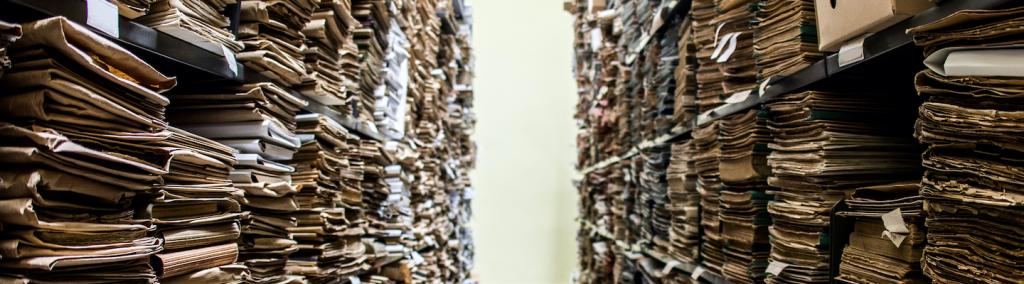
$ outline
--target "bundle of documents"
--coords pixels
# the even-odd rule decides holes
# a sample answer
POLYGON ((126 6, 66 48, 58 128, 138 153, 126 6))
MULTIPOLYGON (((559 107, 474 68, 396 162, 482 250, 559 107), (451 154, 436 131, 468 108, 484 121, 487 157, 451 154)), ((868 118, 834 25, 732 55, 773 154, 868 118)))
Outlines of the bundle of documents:
POLYGON ((774 1, 758 0, 757 25, 754 37, 754 55, 756 59, 759 80, 765 80, 773 76, 788 76, 822 59, 823 55, 818 49, 816 22, 813 0, 792 0, 774 1))
POLYGON ((302 32, 310 20, 317 7, 313 0, 292 0, 272 1, 242 0, 240 4, 241 13, 238 34, 238 38, 244 45, 244 49, 237 54, 236 58, 249 68, 267 78, 272 82, 280 87, 292 87, 302 83, 302 78, 306 73, 304 58, 306 49, 305 38, 302 32))
POLYGON ((922 274, 921 267, 921 257, 925 244, 925 227, 923 209, 924 201, 919 193, 920 180, 908 181, 858 188, 846 202, 850 209, 836 214, 852 219, 854 229, 849 234, 848 245, 843 249, 838 280, 847 283, 882 283, 886 282, 913 283, 926 283, 930 280, 922 274))
POLYGON ((12 63, 8 55, 7 48, 22 36, 22 29, 20 25, 0 21, 0 76, 3 76, 4 72, 12 67, 12 63))
POLYGON ((696 145, 697 151, 694 165, 698 174, 697 189, 701 196, 701 210, 702 244, 701 249, 702 265, 709 271, 720 274, 722 270, 725 260, 723 249, 725 242, 722 235, 722 224, 720 216, 720 197, 723 186, 720 176, 720 160, 722 146, 719 135, 720 129, 720 121, 714 121, 707 125, 700 126, 692 131, 693 141, 696 145))
POLYGON ((754 53, 754 31, 756 26, 755 13, 757 9, 756 0, 719 0, 717 6, 718 13, 709 24, 715 27, 714 49, 708 58, 708 62, 713 61, 712 65, 719 69, 717 74, 709 74, 714 80, 721 80, 722 90, 725 94, 729 94, 752 89, 756 87, 757 75, 754 53))
POLYGON ((675 75, 676 87, 675 91, 673 119, 677 125, 682 125, 691 122, 696 119, 697 114, 697 84, 696 73, 698 68, 696 55, 697 53, 697 48, 694 41, 692 21, 686 19, 680 29, 681 35, 678 43, 678 57, 679 63, 675 71, 675 75))
POLYGON ((774 188, 775 200, 767 205, 774 224, 769 228, 771 239, 771 267, 785 267, 780 271, 770 271, 766 283, 824 283, 829 281, 829 253, 828 249, 830 214, 834 205, 854 188, 906 180, 920 174, 919 149, 908 130, 913 120, 905 110, 914 108, 911 96, 874 91, 835 93, 807 91, 784 95, 767 106, 769 117, 768 125, 774 139, 769 147, 772 151, 767 160, 773 174, 767 181, 774 188))
POLYGON ((923 156, 924 173, 921 194, 925 200, 924 208, 928 233, 922 264, 925 275, 940 283, 1006 283, 1020 281, 1024 257, 1021 253, 1024 215, 1024 186, 1021 170, 1024 166, 1017 158, 1024 150, 1020 101, 1024 88, 1021 82, 1019 37, 1024 7, 998 10, 964 10, 937 21, 909 29, 916 44, 925 48, 927 69, 918 73, 915 81, 918 92, 927 99, 919 109, 919 117, 915 129, 915 136, 928 147, 923 156))
POLYGON ((122 0, 115 2, 117 6, 119 15, 130 19, 134 19, 142 16, 148 13, 151 4, 159 0, 122 0))
POLYGON ((352 99, 349 95, 350 90, 354 90, 358 84, 353 77, 348 77, 343 74, 343 63, 348 52, 345 48, 354 46, 354 41, 351 29, 358 24, 350 14, 351 4, 348 0, 332 0, 328 1, 319 1, 317 9, 312 15, 312 20, 306 23, 301 33, 305 36, 305 43, 307 47, 304 53, 305 73, 302 77, 302 84, 296 87, 299 92, 307 97, 323 104, 332 106, 348 104, 352 99))
POLYGON ((0 81, 3 92, 0 98, 0 160, 5 166, 0 172, 0 220, 3 249, 0 253, 0 279, 5 282, 41 282, 96 281, 155 282, 158 273, 150 263, 150 256, 162 250, 163 239, 151 235, 155 227, 146 209, 152 201, 151 194, 167 172, 171 151, 156 145, 170 136, 163 114, 169 100, 158 93, 175 86, 176 81, 161 74, 132 54, 84 27, 59 17, 22 24, 24 36, 8 48, 8 53, 14 64, 0 81))
POLYGON ((648 101, 646 113, 653 121, 649 122, 648 128, 655 130, 646 136, 647 140, 657 136, 668 134, 672 128, 680 124, 674 120, 674 116, 677 84, 675 75, 681 60, 679 56, 680 52, 678 47, 680 26, 676 25, 668 28, 663 32, 657 48, 651 48, 652 52, 657 51, 658 62, 653 76, 653 91, 648 91, 649 94, 654 94, 653 101, 648 101))
POLYGON ((305 281, 317 283, 339 278, 346 278, 369 268, 364 255, 366 248, 360 240, 365 232, 365 221, 362 217, 362 205, 359 181, 356 177, 361 175, 354 167, 346 154, 355 151, 360 139, 331 119, 318 114, 298 115, 299 127, 298 133, 303 145, 293 159, 287 162, 296 169, 292 176, 292 181, 297 189, 296 200, 300 209, 290 214, 297 220, 297 226, 287 228, 288 234, 297 244, 298 251, 288 256, 286 269, 289 275, 301 276, 305 281))
POLYGON ((700 235, 700 216, 699 205, 701 201, 697 186, 698 175, 695 167, 696 145, 691 140, 684 143, 672 145, 670 163, 667 169, 669 203, 668 208, 671 214, 671 225, 670 240, 672 247, 669 254, 676 259, 694 263, 699 259, 700 235))
POLYGON ((408 49, 409 43, 408 37, 397 19, 391 18, 390 29, 387 34, 388 49, 385 55, 384 76, 384 84, 377 87, 374 92, 375 102, 373 110, 374 121, 380 131, 395 137, 400 137, 404 135, 404 127, 406 107, 406 99, 410 86, 410 68, 409 61, 410 53, 408 49))
POLYGON ((696 94, 698 113, 703 113, 723 103, 725 96, 722 83, 727 79, 720 71, 715 60, 711 58, 718 44, 717 26, 713 22, 718 14, 716 5, 714 0, 693 0, 691 6, 692 33, 696 50, 695 56, 698 63, 695 76, 697 87, 696 94))
POLYGON ((236 0, 158 0, 149 5, 149 10, 143 16, 133 19, 134 21, 201 47, 215 53, 236 52, 243 50, 243 45, 235 39, 235 35, 227 29, 231 22, 223 12, 228 4, 237 4, 236 0))
POLYGON ((353 0, 352 5, 352 14, 361 25, 353 30, 355 43, 357 43, 361 60, 360 65, 360 85, 358 95, 358 101, 355 107, 355 117, 364 122, 374 122, 373 114, 376 102, 375 93, 385 83, 382 75, 389 43, 387 37, 390 30, 392 16, 386 1, 382 0, 353 0))
POLYGON ((724 276, 732 283, 755 283, 762 282, 765 276, 764 271, 768 263, 770 248, 768 230, 771 220, 766 207, 772 196, 765 193, 769 190, 766 178, 772 173, 766 162, 769 152, 768 145, 771 141, 771 135, 767 126, 767 112, 756 109, 752 109, 725 117, 721 120, 720 127, 721 155, 719 159, 720 177, 724 186, 720 196, 720 216, 725 244, 724 251, 726 259, 723 269, 724 276))
POLYGON ((669 252, 670 245, 669 232, 671 227, 672 215, 667 208, 669 204, 666 172, 671 156, 670 148, 666 145, 652 148, 641 153, 642 164, 640 169, 638 169, 640 190, 639 204, 643 206, 640 217, 645 221, 643 229, 643 239, 652 244, 655 251, 665 254, 669 252))
POLYGON ((596 236, 591 234, 585 230, 580 230, 577 239, 579 248, 578 253, 580 268, 579 274, 576 280, 580 283, 597 283, 603 281, 610 281, 614 276, 613 268, 617 259, 615 250, 620 248, 616 247, 614 242, 607 240, 600 236, 596 236))

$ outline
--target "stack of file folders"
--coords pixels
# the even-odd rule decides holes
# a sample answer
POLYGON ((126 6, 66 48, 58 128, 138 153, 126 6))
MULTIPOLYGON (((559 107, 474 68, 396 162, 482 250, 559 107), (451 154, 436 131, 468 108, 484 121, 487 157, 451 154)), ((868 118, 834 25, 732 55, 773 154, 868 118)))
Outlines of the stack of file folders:
POLYGON ((768 227, 772 223, 766 207, 772 196, 765 193, 770 190, 767 183, 767 177, 772 173, 766 162, 769 152, 768 145, 771 141, 771 135, 767 126, 767 112, 757 109, 754 109, 724 117, 721 121, 720 127, 721 155, 719 159, 720 177, 724 186, 720 196, 720 217, 725 244, 724 251, 726 258, 722 274, 732 283, 758 283, 764 280, 764 270, 767 266, 770 250, 768 227))
POLYGON ((835 214, 851 219, 853 228, 849 235, 848 243, 843 250, 837 280, 844 283, 881 283, 888 282, 911 283, 926 283, 930 280, 921 272, 921 257, 926 241, 925 237, 926 233, 923 210, 924 199, 919 195, 920 181, 915 180, 858 188, 846 202, 850 209, 835 214))
POLYGON ((387 35, 390 29, 392 15, 385 0, 353 0, 352 5, 352 15, 362 25, 355 27, 353 36, 360 54, 360 85, 358 93, 358 100, 354 106, 355 115, 361 122, 373 122, 373 112, 376 101, 374 92, 385 83, 382 74, 384 67, 388 45, 387 35))
POLYGON ((640 188, 640 196, 639 200, 642 205, 641 217, 645 222, 643 228, 643 239, 650 243, 654 250, 663 254, 667 254, 670 248, 669 233, 671 226, 671 214, 668 209, 669 204, 666 172, 671 156, 670 148, 666 145, 657 146, 641 152, 641 166, 638 170, 638 177, 640 188))
MULTIPOLYGON (((410 86, 410 68, 409 61, 410 53, 408 49, 409 43, 408 37, 396 20, 392 18, 389 30, 387 34, 388 48, 385 58, 384 74, 384 84, 380 85, 374 92, 375 103, 373 110, 374 122, 381 131, 395 137, 401 137, 404 133, 404 128, 406 100, 410 86)), ((405 15, 399 14, 394 17, 401 17, 405 15)))
POLYGON ((8 47, 21 37, 22 33, 21 25, 13 24, 2 21, 0 21, 0 76, 3 76, 5 71, 11 68, 12 64, 7 51, 8 47))
POLYGON ((692 21, 686 20, 680 30, 681 35, 678 43, 678 53, 679 64, 676 69, 675 74, 676 87, 675 92, 673 119, 676 125, 686 125, 696 119, 697 113, 697 82, 696 77, 697 67, 696 48, 693 35, 692 21))
POLYGON ((361 196, 358 185, 360 172, 355 170, 347 154, 354 151, 360 140, 336 122, 319 114, 304 114, 297 117, 299 125, 298 134, 303 145, 288 164, 296 169, 292 176, 292 181, 297 189, 296 200, 300 209, 290 214, 297 221, 297 226, 287 228, 290 237, 297 242, 297 251, 289 256, 286 268, 289 274, 303 277, 306 281, 316 283, 328 282, 332 279, 347 278, 369 268, 364 255, 366 248, 360 240, 365 232, 361 196))
POLYGON ((302 83, 295 88, 303 95, 324 105, 339 106, 343 109, 353 99, 349 96, 350 91, 358 87, 357 78, 346 75, 343 71, 344 64, 353 64, 358 60, 355 56, 355 45, 351 29, 358 24, 351 14, 351 4, 349 0, 332 0, 330 1, 319 1, 316 11, 312 14, 312 20, 307 22, 301 33, 305 36, 306 47, 304 54, 305 73, 302 77, 302 83))
POLYGON ((681 26, 673 25, 668 28, 662 33, 662 37, 659 44, 660 50, 657 68, 653 77, 654 87, 655 101, 648 113, 654 115, 653 127, 655 131, 650 137, 660 136, 669 133, 671 129, 679 124, 674 118, 677 82, 675 77, 677 69, 681 62, 679 47, 678 46, 681 26))
POLYGON ((717 6, 714 0, 693 0, 691 6, 690 16, 693 40, 696 50, 697 67, 695 76, 697 88, 696 96, 698 113, 703 113, 722 104, 725 99, 723 85, 726 77, 721 74, 715 60, 711 58, 718 43, 716 31, 717 27, 714 23, 717 14, 717 6))
POLYGON ((773 173, 767 183, 776 189, 768 193, 776 195, 774 201, 767 205, 772 218, 770 267, 785 267, 780 271, 770 271, 766 283, 825 283, 829 281, 829 264, 830 256, 828 248, 830 215, 835 204, 855 188, 901 181, 920 174, 919 148, 909 132, 913 119, 905 110, 913 108, 912 97, 905 94, 889 94, 882 91, 875 90, 844 93, 809 91, 784 95, 767 106, 769 113, 768 127, 772 130, 773 142, 768 146, 772 150, 767 159, 773 173))
POLYGON ((722 235, 722 228, 720 198, 723 185, 720 176, 720 161, 722 146, 719 135, 720 129, 720 121, 714 121, 706 125, 700 126, 693 131, 693 141, 696 145, 697 152, 694 165, 698 174, 697 189, 701 196, 701 214, 702 240, 700 253, 702 265, 710 272, 721 274, 725 259, 724 251, 725 241, 722 235))
POLYGON ((14 63, 13 68, 4 74, 0 84, 4 91, 0 98, 0 172, 0 222, 3 248, 0 253, 0 281, 13 283, 114 281, 144 283, 156 282, 157 272, 150 262, 150 256, 163 250, 163 240, 152 235, 155 228, 149 209, 169 167, 172 150, 158 145, 172 135, 163 115, 169 99, 159 94, 177 84, 175 79, 166 77, 129 52, 65 18, 59 17, 22 24, 24 36, 8 48, 8 54, 14 63))
POLYGON ((1000 10, 967 10, 958 12, 937 21, 910 29, 914 42, 925 49, 927 69, 918 73, 915 81, 918 92, 927 99, 920 108, 914 135, 928 147, 923 156, 925 171, 922 181, 921 195, 926 199, 924 208, 928 233, 922 264, 925 274, 938 283, 1002 283, 1019 282, 1023 274, 1024 255, 1021 251, 1024 232, 1024 175, 1020 174, 1024 164, 1018 159, 1024 152, 1022 109, 1020 103, 1024 94, 1019 59, 1022 50, 1018 39, 1024 22, 1024 8, 1014 7, 1000 10))
MULTIPOLYGON (((302 32, 310 20, 317 7, 313 0, 294 0, 272 1, 242 0, 240 4, 241 13, 237 37, 244 45, 244 49, 235 57, 246 66, 269 80, 261 83, 273 83, 282 88, 288 88, 302 84, 302 77, 306 75, 305 62, 306 39, 302 32)), ((247 79, 251 82, 257 82, 257 79, 247 79)))
POLYGON ((670 238, 672 248, 669 253, 674 259, 695 263, 699 258, 700 236, 700 194, 697 190, 697 173, 695 165, 696 146, 691 139, 683 143, 672 145, 670 163, 667 171, 669 202, 668 208, 672 216, 670 238))
POLYGON ((223 14, 228 4, 237 4, 235 0, 160 0, 149 4, 149 10, 143 15, 132 20, 201 47, 215 53, 236 52, 243 50, 243 45, 235 39, 235 35, 227 29, 230 24, 229 18, 223 14))
POLYGON ((764 80, 773 76, 788 76, 823 58, 823 54, 818 49, 816 22, 813 0, 788 0, 778 1, 758 0, 757 25, 754 36, 754 50, 759 80, 764 80))
POLYGON ((714 49, 708 58, 708 62, 714 61, 711 65, 715 66, 718 72, 710 72, 706 75, 711 77, 710 81, 721 81, 723 94, 730 94, 746 90, 750 90, 756 87, 756 77, 757 73, 754 55, 754 31, 756 27, 755 13, 757 9, 756 0, 730 0, 726 1, 717 1, 717 14, 710 24, 715 27, 714 49))

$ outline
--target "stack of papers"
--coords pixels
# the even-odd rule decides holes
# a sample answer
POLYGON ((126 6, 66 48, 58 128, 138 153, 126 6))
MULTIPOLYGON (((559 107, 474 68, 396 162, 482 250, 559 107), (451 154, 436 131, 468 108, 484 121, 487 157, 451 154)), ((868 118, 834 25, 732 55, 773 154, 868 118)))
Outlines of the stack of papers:
POLYGON ((722 223, 720 217, 720 195, 723 188, 719 169, 722 143, 719 139, 720 121, 714 121, 706 125, 693 129, 693 141, 696 145, 697 151, 694 165, 698 174, 697 189, 701 196, 701 209, 702 245, 701 249, 702 265, 709 271, 720 274, 725 261, 724 249, 725 243, 722 234, 722 223))
POLYGON ((926 232, 922 205, 924 201, 919 194, 920 184, 919 179, 897 183, 858 188, 846 202, 850 209, 836 214, 852 219, 854 225, 847 244, 843 251, 838 280, 849 283, 883 283, 887 282, 914 283, 926 283, 930 280, 922 274, 921 267, 921 257, 926 241, 925 236, 926 232))
POLYGON ((148 11, 142 16, 132 20, 201 47, 218 54, 225 52, 237 52, 243 50, 243 45, 235 39, 235 35, 227 29, 231 22, 223 12, 228 4, 237 4, 235 0, 159 0, 151 4, 148 11))
POLYGON ((670 148, 666 144, 644 151, 641 155, 642 164, 638 170, 640 190, 638 203, 642 205, 641 217, 644 221, 643 232, 643 239, 653 245, 654 250, 662 254, 668 254, 671 246, 669 234, 671 227, 672 215, 668 208, 669 203, 666 172, 671 156, 670 148))
POLYGON ((162 250, 163 240, 152 235, 155 228, 147 208, 152 202, 151 191, 163 182, 161 175, 167 174, 172 152, 157 145, 171 135, 164 120, 164 112, 169 100, 158 93, 175 86, 176 81, 163 75, 121 47, 62 17, 46 19, 21 25, 25 35, 9 47, 8 53, 14 64, 0 81, 0 86, 5 90, 0 99, 0 160, 6 167, 0 171, 0 223, 3 248, 0 253, 0 278, 5 282, 43 282, 94 281, 155 282, 158 273, 150 263, 150 256, 162 250))
POLYGON ((1021 50, 1019 36, 1024 7, 989 11, 961 11, 938 21, 909 29, 916 44, 924 47, 928 69, 918 73, 915 84, 919 93, 927 98, 919 110, 915 136, 929 147, 923 156, 926 171, 923 178, 921 193, 925 200, 927 243, 922 262, 924 274, 938 282, 1020 282, 1023 259, 1020 250, 1022 243, 1021 221, 1024 217, 1024 178, 1021 173, 1022 163, 1017 159, 1024 151, 1020 100, 1022 92, 1020 65, 1015 60, 1021 50))
POLYGON ((332 0, 330 1, 320 1, 311 21, 307 22, 302 32, 305 37, 305 43, 307 47, 304 54, 305 72, 301 84, 296 89, 305 96, 326 105, 345 105, 354 99, 350 97, 350 91, 357 89, 356 77, 347 76, 342 72, 343 68, 344 56, 355 56, 345 47, 353 47, 354 43, 351 29, 358 24, 350 14, 351 6, 349 0, 332 0))
POLYGON ((723 270, 724 276, 732 283, 755 283, 763 281, 765 268, 767 267, 770 250, 768 231, 771 220, 766 207, 772 197, 765 192, 768 191, 767 178, 772 172, 765 161, 769 153, 768 145, 771 141, 771 134, 767 127, 767 112, 756 109, 752 109, 725 117, 721 120, 720 129, 721 152, 719 168, 721 180, 724 186, 720 196, 720 217, 722 225, 722 233, 726 244, 724 250, 726 261, 723 270))
POLYGON ((354 0, 352 4, 352 15, 361 25, 355 27, 353 31, 354 39, 357 44, 361 60, 360 65, 360 85, 358 93, 358 102, 355 106, 355 115, 360 121, 369 122, 374 121, 373 113, 376 105, 375 93, 385 82, 382 74, 385 69, 385 56, 389 47, 388 34, 391 29, 391 14, 387 2, 383 0, 354 0))
POLYGON ((680 61, 678 44, 680 35, 680 26, 674 25, 665 30, 655 48, 653 42, 650 50, 656 62, 652 67, 656 68, 652 81, 653 85, 647 86, 647 98, 644 111, 646 116, 645 128, 647 129, 644 136, 648 139, 669 133, 672 128, 680 124, 674 121, 674 117, 676 94, 676 74, 680 61))
POLYGON ((304 61, 306 51, 305 38, 302 32, 310 20, 317 7, 313 0, 293 0, 271 1, 243 0, 240 4, 241 13, 238 34, 238 38, 244 45, 243 51, 237 54, 237 60, 241 61, 244 65, 266 77, 273 83, 286 88, 302 84, 302 77, 307 74, 304 61))
POLYGON ((691 12, 690 17, 692 21, 693 37, 696 50, 695 56, 699 65, 695 75, 697 87, 697 113, 703 113, 723 103, 726 97, 722 86, 725 78, 712 57, 720 35, 716 32, 719 28, 713 23, 717 15, 717 7, 714 0, 693 0, 691 6, 691 12))
POLYGON ((20 25, 8 23, 0 20, 0 76, 4 75, 4 72, 12 67, 12 63, 8 55, 7 48, 22 36, 22 30, 20 25))
POLYGON ((751 90, 757 86, 756 79, 757 72, 755 67, 754 50, 755 12, 757 8, 756 0, 730 0, 728 1, 718 1, 717 9, 718 13, 710 23, 715 29, 716 36, 713 43, 714 49, 706 62, 718 69, 718 74, 710 74, 713 80, 721 80, 722 90, 726 95, 746 90, 751 90))
POLYGON ((306 281, 318 283, 332 279, 347 278, 370 267, 364 255, 366 248, 361 241, 366 225, 362 215, 362 205, 359 181, 356 176, 360 177, 346 154, 355 152, 360 139, 333 120, 318 114, 304 114, 298 116, 299 126, 298 132, 303 144, 293 159, 287 163, 296 169, 292 176, 292 181, 297 189, 296 200, 300 209, 290 214, 297 220, 297 226, 287 228, 290 238, 296 241, 298 250, 289 256, 286 269, 289 275, 299 276, 306 281))
POLYGON ((384 73, 384 83, 374 90, 375 103, 373 111, 374 120, 378 129, 387 134, 397 137, 404 135, 404 127, 406 108, 406 98, 410 87, 409 40, 402 28, 406 28, 405 14, 398 14, 391 19, 390 29, 387 34, 388 48, 385 58, 384 73), (401 21, 395 19, 402 19, 401 21))
POLYGON ((681 35, 678 43, 678 53, 679 64, 675 71, 675 75, 676 87, 675 92, 673 120, 678 125, 685 124, 696 119, 697 114, 697 81, 696 77, 697 67, 697 48, 695 43, 693 34, 692 21, 686 20, 680 29, 681 35))
POLYGON ((684 143, 672 145, 670 163, 667 169, 668 188, 670 201, 668 208, 672 216, 670 238, 672 246, 669 254, 676 259, 693 263, 699 259, 700 237, 700 212, 699 207, 701 200, 700 194, 697 190, 698 175, 695 167, 696 145, 691 140, 684 143))
POLYGON ((881 92, 832 93, 812 91, 782 95, 778 100, 768 105, 769 119, 768 125, 774 139, 769 147, 772 151, 767 160, 773 174, 767 181, 774 188, 775 200, 767 205, 774 224, 769 229, 771 237, 771 266, 783 266, 783 271, 769 273, 766 283, 823 283, 829 281, 829 253, 828 249, 830 214, 835 204, 851 190, 860 187, 906 180, 920 174, 920 150, 916 142, 906 131, 914 119, 905 110, 913 108, 912 98, 881 92))
POLYGON ((764 80, 773 76, 788 76, 823 58, 823 54, 818 49, 816 22, 813 0, 784 0, 782 1, 759 1, 757 16, 757 26, 754 38, 754 48, 759 80, 764 80))

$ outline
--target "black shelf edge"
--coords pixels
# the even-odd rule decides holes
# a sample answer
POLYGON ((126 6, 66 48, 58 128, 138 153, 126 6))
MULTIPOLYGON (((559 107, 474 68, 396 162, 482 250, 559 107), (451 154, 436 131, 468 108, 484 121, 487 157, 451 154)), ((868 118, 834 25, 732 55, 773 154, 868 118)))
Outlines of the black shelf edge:
POLYGON ((693 121, 675 127, 667 134, 662 135, 655 138, 643 141, 639 144, 631 148, 627 153, 610 157, 592 165, 579 170, 578 173, 577 179, 580 179, 587 174, 595 170, 603 168, 634 156, 645 150, 655 147, 679 141, 691 132, 694 127, 693 121))
POLYGON ((115 37, 93 28, 87 24, 88 13, 85 1, 51 0, 0 0, 0 5, 6 8, 0 14, 5 18, 9 18, 19 22, 30 21, 56 16, 63 16, 124 47, 133 51, 137 55, 155 63, 160 71, 166 74, 176 76, 194 76, 198 73, 203 75, 212 76, 221 81, 225 80, 242 82, 241 64, 234 62, 229 62, 225 56, 210 51, 191 43, 121 17, 118 18, 119 36, 115 37), (231 68, 228 64, 235 64, 235 68, 231 68), (238 74, 231 70, 239 70, 238 74))

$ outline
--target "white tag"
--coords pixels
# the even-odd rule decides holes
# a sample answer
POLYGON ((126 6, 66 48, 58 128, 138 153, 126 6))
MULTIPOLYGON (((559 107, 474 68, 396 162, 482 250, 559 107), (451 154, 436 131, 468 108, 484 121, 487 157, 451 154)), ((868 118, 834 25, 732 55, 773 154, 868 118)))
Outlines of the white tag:
POLYGON ((860 61, 864 59, 864 52, 863 48, 864 40, 871 34, 867 34, 846 43, 841 47, 838 53, 838 63, 840 67, 841 67, 860 61))
POLYGON ((718 43, 710 58, 710 59, 714 59, 718 58, 720 54, 723 50, 728 42, 729 38, 730 38, 736 34, 737 33, 731 33, 726 35, 725 35, 721 42, 718 43))
POLYGON ((706 271, 704 267, 703 266, 699 266, 695 268, 691 274, 691 279, 696 280, 700 279, 700 278, 706 271))
POLYGON ((591 47, 592 51, 596 51, 595 52, 599 50, 602 44, 603 36, 600 29, 596 28, 591 30, 590 35, 591 47))
POLYGON ((733 53, 736 51, 738 38, 742 33, 737 33, 728 38, 728 46, 718 58, 716 62, 721 63, 727 62, 733 53))
POLYGON ((222 49, 222 52, 224 56, 229 68, 236 77, 238 76, 238 71, 236 58, 234 52, 223 45, 221 45, 222 49))
POLYGON ((717 45, 718 44, 718 40, 721 29, 723 28, 726 23, 723 23, 719 24, 715 31, 715 33, 713 41, 713 45, 717 45))
POLYGON ((414 251, 411 253, 414 265, 418 265, 424 262, 425 262, 425 260, 418 252, 414 251))
POLYGON ((766 94, 767 89, 770 88, 771 77, 764 79, 764 82, 761 83, 758 90, 759 90, 758 94, 760 95, 758 96, 764 96, 762 95, 766 94))
POLYGON ((895 209, 882 215, 882 219, 885 229, 882 234, 882 236, 891 240, 896 247, 899 247, 906 238, 909 231, 904 220, 900 208, 895 209))
POLYGON ((739 92, 735 93, 726 99, 726 100, 723 102, 732 104, 733 103, 738 103, 746 101, 751 93, 752 93, 752 90, 746 90, 739 92))
POLYGON ((355 276, 351 276, 348 278, 351 284, 361 284, 361 280, 357 277, 355 276))
POLYGON ((892 232, 888 230, 884 230, 882 234, 882 237, 890 239, 897 248, 899 247, 906 238, 906 234, 896 233, 892 232))
POLYGON ((119 37, 119 17, 117 5, 105 0, 86 0, 87 16, 86 24, 116 38, 119 37))
POLYGON ((669 273, 672 269, 681 264, 681 263, 675 260, 672 260, 667 263, 666 263, 661 272, 664 275, 669 273))
POLYGON ((782 272, 785 268, 789 266, 789 264, 787 263, 782 262, 778 261, 773 261, 767 266, 766 271, 766 273, 777 276, 780 276, 782 272))

